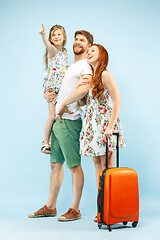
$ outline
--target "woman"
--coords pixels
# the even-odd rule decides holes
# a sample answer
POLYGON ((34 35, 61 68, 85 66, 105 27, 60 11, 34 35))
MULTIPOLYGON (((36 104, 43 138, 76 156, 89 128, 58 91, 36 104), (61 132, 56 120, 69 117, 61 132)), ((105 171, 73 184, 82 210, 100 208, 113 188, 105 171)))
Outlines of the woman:
MULTIPOLYGON (((85 156, 92 156, 95 167, 96 177, 96 182, 98 186, 98 177, 101 170, 105 168, 106 156, 106 145, 105 147, 106 138, 108 138, 109 145, 108 158, 108 168, 114 167, 114 152, 116 148, 116 136, 111 135, 114 132, 119 132, 119 147, 125 147, 125 143, 122 129, 118 115, 119 116, 121 101, 117 86, 112 75, 106 69, 108 62, 108 53, 104 47, 98 44, 95 44, 89 49, 87 58, 88 62, 92 67, 93 71, 93 77, 91 82, 89 85, 89 91, 87 95, 86 107, 83 124, 81 140, 81 154, 85 156), (113 102, 113 108, 109 101, 110 96, 113 102)), ((69 112, 66 106, 71 103, 83 97, 84 95, 78 94, 78 88, 69 98, 64 101, 62 108, 59 110, 60 116, 63 111, 61 111, 62 109, 69 112)), ((80 86, 87 82, 82 78, 78 86, 80 86)))
POLYGON ((96 175, 96 181, 98 185, 98 176, 100 171, 105 168, 105 163, 106 159, 105 154, 105 146, 106 136, 109 140, 108 167, 109 168, 114 166, 114 152, 116 148, 116 136, 111 135, 114 132, 119 132, 119 146, 124 148, 125 143, 121 126, 119 118, 119 114, 121 102, 120 96, 115 82, 110 72, 109 73, 106 69, 108 62, 108 54, 104 47, 95 43, 89 50, 87 58, 89 64, 92 66, 94 75, 90 84, 90 88, 89 92, 87 96, 87 104, 85 112, 82 131, 81 144, 81 154, 87 156, 92 156, 95 165, 96 175), (113 108, 109 101, 110 95, 113 102, 113 108))

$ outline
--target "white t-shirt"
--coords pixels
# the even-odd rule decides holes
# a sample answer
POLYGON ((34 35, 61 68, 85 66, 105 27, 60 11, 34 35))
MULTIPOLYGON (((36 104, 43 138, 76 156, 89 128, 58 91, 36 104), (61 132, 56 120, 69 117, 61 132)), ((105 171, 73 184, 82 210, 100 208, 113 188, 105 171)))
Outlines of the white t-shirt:
MULTIPOLYGON (((66 72, 66 73, 63 79, 60 90, 57 97, 56 112, 56 116, 63 101, 66 99, 75 91, 76 87, 77 84, 80 79, 81 75, 87 74, 91 74, 92 76, 92 71, 91 66, 87 63, 87 59, 82 59, 84 60, 80 60, 70 65, 70 66, 66 72)), ((71 111, 75 113, 71 114, 65 113, 62 114, 62 118, 66 119, 75 120, 81 117, 81 109, 78 103, 79 102, 75 102, 71 104, 70 104, 68 108, 71 111)))

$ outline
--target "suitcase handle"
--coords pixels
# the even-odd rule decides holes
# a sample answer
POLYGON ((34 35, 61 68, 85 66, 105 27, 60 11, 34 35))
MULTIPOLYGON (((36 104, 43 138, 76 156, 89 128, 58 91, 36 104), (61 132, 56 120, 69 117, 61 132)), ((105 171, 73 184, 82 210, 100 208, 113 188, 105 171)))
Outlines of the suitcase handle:
MULTIPOLYGON (((114 133, 112 134, 117 136, 117 147, 116 145, 117 153, 117 167, 119 167, 119 133, 114 133)), ((108 140, 106 137, 107 142, 106 140, 106 168, 108 168, 108 140)))
POLYGON ((100 207, 101 209, 100 202, 101 189, 98 189, 97 200, 97 207, 99 213, 100 211, 100 207))

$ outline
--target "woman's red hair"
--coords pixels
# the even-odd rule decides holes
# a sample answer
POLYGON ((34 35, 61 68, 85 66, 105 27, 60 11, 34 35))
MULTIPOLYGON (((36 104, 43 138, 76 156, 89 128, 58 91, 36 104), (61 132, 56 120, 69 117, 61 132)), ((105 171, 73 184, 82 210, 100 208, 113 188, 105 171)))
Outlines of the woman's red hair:
POLYGON ((107 69, 105 68, 107 67, 109 58, 107 50, 101 45, 97 44, 93 44, 92 46, 97 46, 99 50, 98 64, 95 72, 91 82, 92 90, 92 95, 94 99, 95 97, 99 100, 101 99, 103 90, 104 88, 102 81, 102 72, 107 69))

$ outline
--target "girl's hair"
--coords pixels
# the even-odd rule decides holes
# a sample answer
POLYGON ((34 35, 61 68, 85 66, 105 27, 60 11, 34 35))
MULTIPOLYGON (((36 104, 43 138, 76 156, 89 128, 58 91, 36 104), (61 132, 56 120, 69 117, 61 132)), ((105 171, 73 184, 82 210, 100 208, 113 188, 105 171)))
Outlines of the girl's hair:
MULTIPOLYGON (((67 40, 66 33, 64 27, 63 27, 60 25, 55 25, 50 29, 49 36, 49 42, 54 45, 51 41, 51 37, 54 32, 58 29, 60 29, 62 31, 64 39, 63 43, 63 47, 65 45, 67 40)), ((46 69, 48 68, 48 51, 46 48, 46 52, 44 56, 45 57, 45 61, 46 69)))
POLYGON ((104 87, 102 81, 102 72, 107 69, 106 68, 108 64, 109 58, 107 50, 101 45, 97 44, 93 44, 92 46, 97 46, 99 50, 98 64, 95 72, 90 84, 93 88, 92 89, 92 94, 93 98, 97 97, 98 100, 100 100, 102 96, 102 94, 104 87))

